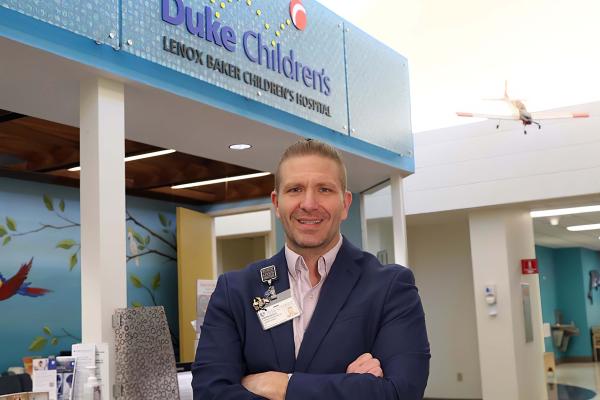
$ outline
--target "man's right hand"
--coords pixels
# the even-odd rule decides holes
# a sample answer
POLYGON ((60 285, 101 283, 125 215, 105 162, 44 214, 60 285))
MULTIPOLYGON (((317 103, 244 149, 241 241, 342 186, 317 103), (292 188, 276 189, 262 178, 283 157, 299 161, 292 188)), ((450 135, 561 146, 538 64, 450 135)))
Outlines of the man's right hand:
POLYGON ((369 353, 364 353, 348 366, 346 373, 369 373, 377 377, 383 377, 383 372, 379 360, 375 358, 369 353))

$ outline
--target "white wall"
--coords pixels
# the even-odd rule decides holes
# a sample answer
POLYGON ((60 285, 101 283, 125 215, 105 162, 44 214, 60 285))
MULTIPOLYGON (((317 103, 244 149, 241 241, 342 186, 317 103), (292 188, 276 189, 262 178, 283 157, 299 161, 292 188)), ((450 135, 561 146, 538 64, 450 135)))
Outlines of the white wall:
POLYGON ((394 253, 393 230, 391 217, 388 218, 372 219, 367 220, 367 248, 364 250, 376 256, 380 250, 387 250, 388 262, 392 264, 394 257, 394 253))
POLYGON ((265 236, 259 236, 255 237, 246 237, 230 239, 217 239, 217 263, 219 273, 240 269, 246 266, 250 263, 266 258, 265 249, 265 236))
POLYGON ((531 219, 527 211, 515 209, 505 210, 484 210, 470 213, 469 220, 475 301, 477 321, 479 351, 481 355, 481 376, 483 399, 488 400, 543 400, 547 398, 543 364, 543 342, 541 308, 538 275, 523 277, 520 270, 520 259, 535 258, 533 231, 531 219), (526 343, 525 337, 521 282, 529 283, 531 295, 531 314, 533 326, 533 342, 526 343), (485 301, 484 294, 485 285, 496 284, 497 296, 497 316, 488 315, 488 306, 485 301))
POLYGON ((468 223, 464 220, 445 224, 408 226, 408 242, 409 264, 414 273, 425 311, 432 356, 429 382, 425 393, 426 397, 439 398, 482 399, 475 309, 468 223), (457 373, 462 373, 464 381, 458 382, 457 373))
MULTIPOLYGON (((416 173, 405 179, 405 198, 407 215, 478 207, 591 194, 600 192, 600 157, 599 117, 575 120, 556 120, 543 123, 541 130, 529 127, 527 136, 523 134, 522 126, 513 122, 504 122, 500 131, 495 129, 496 121, 486 121, 475 124, 421 133, 415 136, 416 173)), ((588 112, 593 116, 600 114, 600 102, 562 109, 588 112)))
POLYGON ((271 219, 271 210, 267 209, 268 210, 255 211, 215 217, 215 237, 235 236, 252 234, 270 232, 272 228, 271 219))

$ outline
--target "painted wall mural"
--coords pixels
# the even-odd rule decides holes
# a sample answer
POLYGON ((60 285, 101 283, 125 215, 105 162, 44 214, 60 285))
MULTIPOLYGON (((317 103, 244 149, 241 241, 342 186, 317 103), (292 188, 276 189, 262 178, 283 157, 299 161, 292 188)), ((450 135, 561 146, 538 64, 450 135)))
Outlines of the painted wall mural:
MULTIPOLYGON (((0 178, 0 312, 3 322, 0 331, 0 343, 8 344, 0 353, 0 373, 10 366, 22 365, 21 357, 55 355, 81 340, 81 300, 79 191, 72 188, 0 178)), ((175 204, 127 196, 126 224, 128 293, 128 306, 133 307, 163 305, 166 311, 174 345, 178 350, 177 270, 175 216, 175 204)))

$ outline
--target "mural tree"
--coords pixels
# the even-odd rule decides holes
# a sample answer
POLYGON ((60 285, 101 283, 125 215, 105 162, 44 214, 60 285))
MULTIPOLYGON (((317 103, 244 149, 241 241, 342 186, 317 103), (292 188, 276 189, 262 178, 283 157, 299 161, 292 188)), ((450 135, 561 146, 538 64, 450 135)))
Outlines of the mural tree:
POLYGON ((52 330, 48 326, 44 326, 42 329, 44 336, 38 336, 34 339, 29 347, 28 351, 41 351, 49 343, 53 346, 57 346, 62 338, 69 338, 76 342, 76 343, 81 342, 81 338, 77 337, 77 336, 70 333, 65 329, 61 327, 62 334, 54 334, 52 330))
MULTIPOLYGON (((78 230, 70 234, 65 233, 65 237, 56 243, 55 248, 68 252, 67 266, 70 272, 79 264, 81 248, 81 243, 79 238, 80 222, 69 217, 66 212, 66 203, 64 199, 56 199, 47 194, 43 194, 42 201, 45 208, 56 219, 52 222, 40 222, 38 227, 28 230, 20 230, 16 220, 10 216, 6 216, 0 226, 0 236, 1 246, 5 247, 22 237, 36 234, 47 230, 66 231, 74 228, 78 230), (73 238, 76 234, 77 238, 73 238)), ((139 267, 142 258, 153 254, 162 258, 166 261, 177 261, 177 256, 176 234, 171 220, 161 213, 157 213, 160 226, 160 230, 154 230, 130 212, 126 211, 128 249, 127 262, 132 261, 139 267)), ((30 351, 39 351, 49 344, 56 346, 63 339, 69 338, 79 342, 81 339, 62 328, 58 329, 62 334, 54 334, 48 325, 41 328, 44 334, 34 338, 29 348, 30 351)), ((160 272, 153 277, 151 284, 146 286, 136 275, 130 274, 130 280, 135 288, 144 290, 149 294, 152 304, 157 305, 156 293, 160 286, 160 272)), ((178 339, 171 331, 174 346, 178 347, 178 339)), ((133 302, 132 307, 143 306, 138 302, 133 302)))
MULTIPOLYGON (((177 249, 176 242, 176 235, 172 226, 172 221, 162 214, 158 213, 162 234, 156 232, 127 211, 126 220, 135 226, 128 228, 129 252, 127 256, 127 261, 134 260, 139 267, 139 258, 153 254, 175 262, 177 249), (161 250, 153 246, 152 237, 167 246, 168 251, 161 250)), ((6 246, 13 240, 19 237, 34 234, 46 230, 63 230, 73 228, 80 228, 80 223, 69 218, 65 213, 66 204, 64 199, 56 200, 44 193, 42 199, 46 209, 53 214, 62 222, 57 224, 39 222, 40 227, 27 231, 19 231, 15 220, 9 216, 5 217, 6 226, 0 224, 0 239, 2 239, 2 246, 6 246)), ((69 238, 61 239, 56 245, 57 248, 69 251, 68 263, 69 271, 77 266, 79 260, 81 247, 80 241, 69 238)))

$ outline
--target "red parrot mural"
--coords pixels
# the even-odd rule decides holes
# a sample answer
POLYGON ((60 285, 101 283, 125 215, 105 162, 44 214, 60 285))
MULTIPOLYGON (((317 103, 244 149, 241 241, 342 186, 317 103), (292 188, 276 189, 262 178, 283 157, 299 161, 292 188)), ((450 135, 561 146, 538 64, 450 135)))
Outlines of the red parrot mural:
POLYGON ((0 301, 6 300, 17 294, 30 297, 38 297, 50 292, 50 290, 41 288, 29 287, 32 283, 24 281, 27 279, 28 274, 32 267, 33 258, 27 263, 22 265, 14 276, 9 279, 5 279, 0 273, 0 301))

